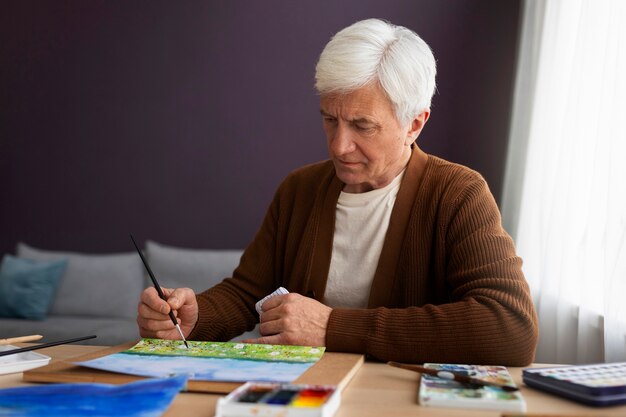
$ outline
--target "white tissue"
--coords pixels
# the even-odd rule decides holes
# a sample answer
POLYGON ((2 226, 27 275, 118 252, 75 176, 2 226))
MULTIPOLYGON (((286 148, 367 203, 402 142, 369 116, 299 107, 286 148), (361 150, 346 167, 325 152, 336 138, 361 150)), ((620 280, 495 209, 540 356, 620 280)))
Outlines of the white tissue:
POLYGON ((255 304, 255 308, 259 316, 262 312, 262 306, 265 301, 274 296, 287 294, 290 292, 289 291, 282 287, 280 287, 270 294, 266 296, 255 304))

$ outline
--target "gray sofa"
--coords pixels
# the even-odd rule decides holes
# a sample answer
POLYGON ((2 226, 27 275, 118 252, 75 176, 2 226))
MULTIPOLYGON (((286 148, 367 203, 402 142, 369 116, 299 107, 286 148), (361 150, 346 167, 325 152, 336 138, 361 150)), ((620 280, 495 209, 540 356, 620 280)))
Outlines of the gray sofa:
MULTIPOLYGON (((67 259, 68 263, 58 287, 46 320, 35 320, 0 318, 0 338, 39 333, 45 337, 44 341, 52 341, 94 334, 98 337, 85 342, 96 345, 114 345, 138 339, 139 335, 135 320, 140 292, 151 283, 136 252, 96 255, 68 252, 56 252, 37 249, 19 242, 16 253, 17 257, 35 260, 46 260, 67 259)), ((189 287, 199 292, 218 283, 225 277, 230 276, 239 262, 242 250, 200 250, 177 248, 147 240, 144 252, 155 275, 163 287, 189 287)), ((243 335, 239 339, 256 335, 254 331, 243 335)))

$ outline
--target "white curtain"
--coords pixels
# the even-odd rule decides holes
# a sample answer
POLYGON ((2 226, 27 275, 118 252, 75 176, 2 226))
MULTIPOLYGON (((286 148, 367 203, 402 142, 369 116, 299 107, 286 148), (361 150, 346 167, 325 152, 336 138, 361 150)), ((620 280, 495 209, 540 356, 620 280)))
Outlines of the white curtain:
POLYGON ((581 363, 626 361, 626 0, 527 0, 524 5, 524 15, 502 210, 505 226, 515 238, 518 252, 524 260, 524 271, 530 285, 540 321, 540 341, 535 362, 558 363, 581 363))

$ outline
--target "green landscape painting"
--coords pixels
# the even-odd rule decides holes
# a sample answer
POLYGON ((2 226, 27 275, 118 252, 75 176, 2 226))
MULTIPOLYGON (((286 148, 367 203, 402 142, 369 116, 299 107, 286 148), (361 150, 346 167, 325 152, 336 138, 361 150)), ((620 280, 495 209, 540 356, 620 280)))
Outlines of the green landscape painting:
POLYGON ((324 353, 325 347, 318 347, 283 345, 255 344, 224 342, 210 342, 188 341, 189 349, 181 341, 175 340, 151 339, 145 338, 123 353, 133 354, 179 356, 205 357, 220 358, 288 362, 317 362, 324 353))

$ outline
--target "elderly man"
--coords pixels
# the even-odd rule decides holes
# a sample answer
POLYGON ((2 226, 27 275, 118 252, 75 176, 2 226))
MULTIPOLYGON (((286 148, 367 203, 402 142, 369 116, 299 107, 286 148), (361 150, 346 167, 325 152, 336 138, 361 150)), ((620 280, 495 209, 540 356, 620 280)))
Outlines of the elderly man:
POLYGON ((316 68, 316 87, 320 96, 320 107, 330 160, 303 167, 290 174, 279 187, 258 233, 244 253, 232 277, 196 296, 191 289, 166 289, 167 302, 160 299, 152 287, 143 291, 137 320, 142 337, 179 338, 167 313, 173 309, 187 338, 194 340, 228 340, 260 322, 261 337, 247 342, 325 346, 328 350, 364 353, 375 359, 411 362, 444 362, 525 365, 532 361, 537 340, 537 318, 512 240, 502 227, 498 208, 482 176, 470 169, 424 153, 415 143, 430 115, 430 103, 435 87, 435 60, 427 44, 412 31, 374 18, 353 24, 335 35, 323 50, 316 68), (281 285, 291 293, 271 298, 263 304, 260 318, 255 311, 255 303, 281 285))

